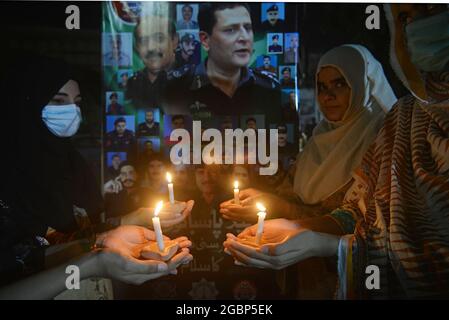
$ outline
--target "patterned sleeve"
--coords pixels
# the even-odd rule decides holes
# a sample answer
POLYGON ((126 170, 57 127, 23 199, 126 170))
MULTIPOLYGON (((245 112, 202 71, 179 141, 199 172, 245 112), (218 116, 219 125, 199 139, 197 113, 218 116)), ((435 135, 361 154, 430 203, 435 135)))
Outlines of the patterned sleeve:
POLYGON ((353 182, 346 193, 342 204, 336 209, 331 212, 329 216, 334 219, 344 231, 346 235, 354 232, 357 221, 363 220, 367 206, 376 184, 376 175, 374 173, 377 171, 378 165, 375 159, 379 157, 375 156, 379 151, 375 140, 365 154, 361 164, 353 174, 353 182))
POLYGON ((366 213, 369 201, 373 196, 378 177, 380 162, 382 151, 382 145, 379 141, 383 135, 383 130, 381 130, 378 136, 366 153, 359 168, 354 172, 354 182, 346 194, 342 205, 329 215, 345 230, 346 234, 340 240, 338 250, 338 275, 339 283, 337 291, 337 299, 356 299, 364 298, 365 292, 364 287, 365 281, 361 278, 365 275, 364 271, 367 264, 366 245, 366 236, 365 232, 367 228, 365 218, 366 213))

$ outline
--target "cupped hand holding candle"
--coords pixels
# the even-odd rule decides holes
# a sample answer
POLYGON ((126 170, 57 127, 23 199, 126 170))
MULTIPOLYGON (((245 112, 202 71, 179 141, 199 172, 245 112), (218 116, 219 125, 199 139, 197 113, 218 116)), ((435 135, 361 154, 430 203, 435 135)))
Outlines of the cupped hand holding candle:
POLYGON ((190 200, 186 202, 175 201, 173 205, 168 202, 165 203, 159 215, 161 220, 161 226, 166 227, 171 227, 184 221, 191 214, 194 204, 194 200, 190 200))
POLYGON ((156 237, 157 249, 155 245, 150 245, 147 249, 147 256, 156 259, 160 259, 165 260, 170 258, 175 253, 178 248, 177 241, 169 240, 168 238, 164 239, 161 228, 161 224, 165 222, 165 226, 171 226, 180 222, 186 218, 190 214, 195 201, 191 200, 185 203, 185 208, 183 211, 181 216, 176 218, 170 218, 162 222, 161 221, 159 216, 162 210, 163 206, 163 201, 159 201, 156 206, 154 210, 154 216, 152 219, 154 232, 156 237))
POLYGON ((238 181, 234 181, 234 203, 238 205, 240 204, 239 197, 239 185, 238 181))
POLYGON ((169 199, 170 203, 173 204, 174 204, 175 200, 174 199, 174 192, 172 180, 171 174, 168 171, 166 174, 166 178, 168 183, 169 199))
POLYGON ((261 268, 267 268, 279 270, 309 258, 314 257, 327 257, 337 255, 338 245, 340 240, 339 236, 324 233, 316 232, 301 226, 301 222, 284 219, 271 219, 266 221, 264 228, 264 240, 261 246, 256 246, 253 239, 257 231, 257 224, 247 228, 241 233, 237 237, 232 234, 227 234, 227 238, 224 244, 224 249, 225 253, 232 255, 237 265, 251 266, 261 268))
POLYGON ((239 204, 236 204, 235 197, 221 203, 220 206, 220 213, 224 219, 242 222, 255 223, 257 222, 257 218, 255 204, 260 201, 266 201, 271 202, 269 195, 258 190, 251 188, 239 190, 238 194, 239 204))

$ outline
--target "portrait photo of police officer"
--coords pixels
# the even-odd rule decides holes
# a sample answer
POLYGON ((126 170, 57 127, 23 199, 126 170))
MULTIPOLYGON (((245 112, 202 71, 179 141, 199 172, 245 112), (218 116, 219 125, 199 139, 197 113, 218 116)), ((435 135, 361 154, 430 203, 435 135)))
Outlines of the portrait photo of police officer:
POLYGON ((194 30, 186 30, 182 31, 179 31, 179 39, 180 39, 178 47, 176 50, 175 59, 175 64, 174 69, 180 68, 185 65, 189 65, 194 64, 196 65, 200 63, 201 53, 201 45, 199 41, 198 31, 194 30))
POLYGON ((262 55, 257 58, 256 63, 256 70, 257 70, 263 73, 269 73, 274 75, 277 76, 277 56, 275 55, 262 55))
POLYGON ((299 101, 300 103, 299 110, 300 108, 300 115, 302 116, 306 116, 315 115, 316 106, 316 102, 314 94, 314 89, 312 88, 302 88, 301 91, 301 97, 299 101))
POLYGON ((135 151, 131 149, 135 146, 135 138, 134 129, 135 125, 134 121, 135 117, 133 116, 107 116, 106 121, 107 129, 108 131, 105 138, 105 146, 107 149, 119 151, 135 151))
POLYGON ((265 125, 265 116, 262 114, 252 114, 250 115, 244 115, 240 117, 240 127, 242 130, 251 129, 255 130, 259 129, 263 129, 266 128, 265 125))
POLYGON ((167 71, 172 68, 175 61, 175 51, 178 45, 178 37, 173 19, 169 16, 150 11, 141 17, 134 30, 134 48, 145 67, 128 80, 126 94, 126 99, 130 99, 135 108, 154 108, 158 106, 160 101, 160 97, 164 89, 167 79, 167 71))
POLYGON ((132 42, 130 33, 103 33, 103 52, 106 52, 103 56, 103 66, 113 66, 118 67, 127 66, 125 67, 131 66, 132 62, 132 42))
POLYGON ((299 115, 299 111, 298 107, 299 103, 299 90, 291 89, 282 89, 282 107, 283 121, 287 123, 293 123, 297 125, 299 120, 298 115, 299 115))
POLYGON ((106 92, 106 96, 107 104, 106 113, 109 115, 124 115, 125 113, 125 109, 123 105, 123 92, 117 92, 113 91, 115 92, 106 92))
POLYGON ((295 64, 299 63, 299 33, 286 33, 285 36, 285 42, 284 46, 285 50, 284 55, 284 63, 288 63, 295 64))
POLYGON ((269 53, 278 54, 282 54, 283 52, 283 34, 281 33, 272 34, 274 33, 268 33, 267 36, 267 47, 268 45, 267 52, 269 53))
POLYGON ((262 19, 261 30, 263 32, 285 32, 285 22, 284 18, 285 14, 285 7, 284 3, 261 3, 261 21, 262 19))
POLYGON ((158 153, 160 150, 160 138, 152 137, 150 138, 148 137, 138 138, 138 148, 139 154, 153 155, 154 153, 158 153))
POLYGON ((166 145, 172 145, 178 143, 175 141, 170 141, 170 136, 173 130, 180 129, 186 129, 187 131, 192 132, 192 120, 190 116, 180 114, 170 115, 164 114, 164 129, 163 127, 164 143, 166 145))
POLYGON ((126 156, 127 158, 126 152, 107 152, 106 155, 106 162, 107 166, 106 173, 106 180, 114 179, 120 174, 119 167, 121 162, 126 161, 126 156))
POLYGON ((185 30, 198 29, 197 14, 198 16, 198 4, 197 4, 185 3, 187 4, 183 4, 177 5, 177 19, 176 26, 177 30, 185 30))
POLYGON ((127 87, 127 83, 133 72, 132 73, 132 69, 126 69, 124 70, 119 70, 117 73, 117 83, 119 88, 125 90, 127 87))
POLYGON ((282 163, 285 169, 287 169, 289 163, 288 162, 291 157, 295 157, 298 152, 298 145, 294 144, 295 139, 294 138, 294 124, 279 123, 277 124, 270 125, 271 128, 278 130, 278 151, 279 159, 282 163))
POLYGON ((250 8, 246 3, 201 3, 198 20, 200 29, 199 35, 202 47, 208 56, 198 66, 186 67, 182 72, 173 74, 173 78, 167 88, 168 98, 163 107, 168 114, 190 114, 196 119, 204 120, 219 115, 238 115, 244 113, 267 113, 276 118, 276 109, 280 107, 280 88, 277 80, 255 69, 249 67, 254 49, 254 34, 250 8), (208 108, 195 108, 198 104, 208 108))
POLYGON ((282 87, 287 88, 295 88, 295 82, 296 68, 293 66, 280 66, 279 69, 280 74, 279 75, 280 83, 282 87))
POLYGON ((140 110, 137 116, 138 121, 138 125, 136 133, 137 137, 146 136, 160 136, 160 122, 159 124, 160 113, 158 109, 150 109, 148 110, 140 110), (145 119, 141 122, 142 117, 145 119))

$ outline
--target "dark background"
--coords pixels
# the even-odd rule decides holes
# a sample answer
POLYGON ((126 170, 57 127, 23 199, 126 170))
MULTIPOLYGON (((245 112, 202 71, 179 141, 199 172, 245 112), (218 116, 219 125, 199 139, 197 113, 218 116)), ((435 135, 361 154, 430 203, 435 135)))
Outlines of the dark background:
MULTIPOLYGON (((73 65, 80 73, 84 74, 81 85, 83 100, 82 114, 84 120, 78 133, 73 139, 78 148, 90 162, 99 181, 101 181, 102 128, 101 87, 101 2, 34 2, 18 1, 16 2, 0 2, 1 51, 9 53, 28 51, 59 58, 73 65), (76 4, 80 9, 80 30, 66 30, 65 25, 66 16, 65 8, 71 4, 76 4)), ((316 66, 321 54, 336 46, 347 43, 361 44, 367 47, 382 64, 386 75, 399 98, 407 92, 394 74, 389 62, 389 33, 382 6, 378 4, 381 15, 380 30, 366 30, 365 25, 365 9, 371 3, 355 4, 333 3, 296 3, 296 10, 287 10, 286 19, 296 19, 299 23, 301 54, 300 68, 301 86, 313 87, 316 66)), ((254 24, 260 23, 260 5, 252 3, 254 24)), ((0 59, 1 63, 8 63, 4 59, 0 59)))

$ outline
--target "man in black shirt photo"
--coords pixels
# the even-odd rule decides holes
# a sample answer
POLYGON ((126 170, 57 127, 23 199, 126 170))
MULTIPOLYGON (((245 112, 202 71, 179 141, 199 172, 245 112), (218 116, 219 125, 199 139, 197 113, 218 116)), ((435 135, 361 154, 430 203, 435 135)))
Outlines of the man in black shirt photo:
POLYGON ((159 122, 155 121, 154 115, 154 111, 150 110, 145 112, 145 122, 141 123, 138 125, 137 134, 138 137, 143 136, 159 136, 160 132, 160 127, 159 122))

